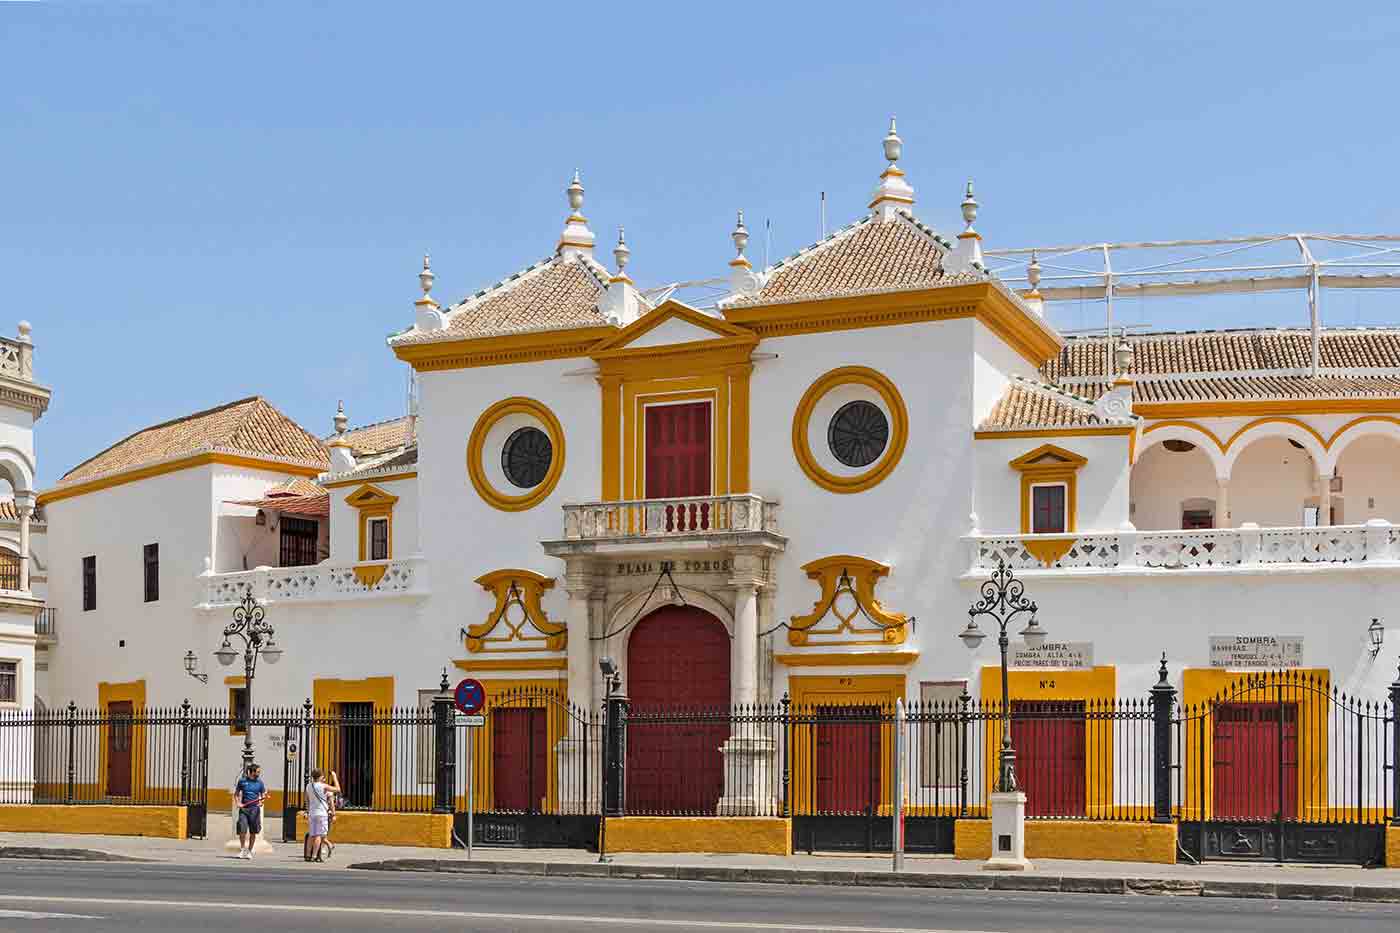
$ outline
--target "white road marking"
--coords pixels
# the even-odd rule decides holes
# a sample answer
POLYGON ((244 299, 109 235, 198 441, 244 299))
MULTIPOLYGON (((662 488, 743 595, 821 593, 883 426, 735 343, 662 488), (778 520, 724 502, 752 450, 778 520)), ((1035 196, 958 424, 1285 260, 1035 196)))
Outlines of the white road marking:
POLYGON ((97 915, 75 914, 33 911, 0 909, 0 918, 41 920, 42 919, 90 919, 99 920, 104 918, 97 915))
POLYGON ((817 933, 991 933, 986 931, 854 926, 816 925, 805 923, 776 923, 713 921, 698 919, 658 919, 606 916, 559 915, 367 907, 322 906, 299 904, 268 904, 253 902, 179 901, 151 899, 95 898, 29 895, 0 895, 0 902, 31 902, 119 907, 147 907, 204 909, 215 908, 239 911, 300 912, 324 914, 369 914, 389 916, 473 920, 498 920, 563 924, 588 924, 624 926, 682 927, 729 930, 817 931, 817 933))

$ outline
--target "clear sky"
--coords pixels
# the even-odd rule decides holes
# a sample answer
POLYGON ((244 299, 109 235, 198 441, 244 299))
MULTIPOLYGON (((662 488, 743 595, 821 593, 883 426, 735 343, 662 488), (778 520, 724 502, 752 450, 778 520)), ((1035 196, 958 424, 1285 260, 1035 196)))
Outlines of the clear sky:
MULTIPOLYGON (((31 320, 39 378, 56 391, 38 432, 41 485, 134 429, 246 395, 260 393, 315 433, 328 433, 338 397, 356 425, 402 414, 406 374, 383 339, 411 322, 421 253, 431 249, 439 301, 455 300, 551 252, 565 213, 563 190, 575 165, 582 168, 589 215, 605 260, 618 224, 625 224, 639 285, 725 274, 734 209, 743 207, 754 231, 772 220, 774 259, 817 238, 819 191, 826 190, 832 228, 859 216, 881 169, 880 137, 896 112, 921 219, 954 234, 963 181, 975 177, 988 247, 1317 230, 1400 233, 1394 72, 1400 17, 1395 4, 1133 2, 1095 4, 941 3, 557 5, 546 3, 0 3, 0 165, 0 328, 31 320)), ((1152 312, 1151 324, 1173 329, 1214 323, 1191 313, 1152 312)), ((1301 297, 1278 323, 1304 323, 1301 297)))

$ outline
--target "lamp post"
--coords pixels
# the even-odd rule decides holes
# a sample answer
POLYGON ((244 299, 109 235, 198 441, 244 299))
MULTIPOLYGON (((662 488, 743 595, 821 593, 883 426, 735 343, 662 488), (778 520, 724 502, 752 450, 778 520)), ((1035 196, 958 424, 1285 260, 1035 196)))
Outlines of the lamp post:
POLYGON ((260 654, 271 664, 277 664, 282 654, 282 649, 275 643, 273 627, 264 620, 265 609, 249 592, 234 609, 232 621, 224 627, 222 646, 213 653, 223 667, 231 666, 238 656, 238 651, 229 643, 232 636, 240 637, 244 644, 245 688, 247 715, 244 732, 245 737, 242 755, 244 772, 253 762, 254 754, 252 741, 253 707, 253 689, 256 666, 260 654))
POLYGON ((606 852, 606 821, 611 809, 616 815, 622 815, 623 791, 621 784, 623 776, 623 726, 620 707, 626 698, 619 695, 622 679, 615 661, 606 655, 598 660, 605 688, 602 752, 602 769, 599 844, 599 863, 609 863, 611 859, 606 852))
POLYGON ((1385 632, 1384 628, 1379 622, 1378 618, 1374 618, 1368 628, 1368 638, 1370 655, 1373 660, 1377 657, 1383 644, 1385 632))
POLYGON ((993 855, 985 867, 999 869, 1023 869, 1030 866, 1024 856, 1024 817, 1025 797, 1017 779, 1009 709, 1008 664, 1008 626, 1020 616, 1029 615, 1029 621, 1020 634, 1027 646, 1033 649, 1045 643, 1045 632, 1036 619, 1037 605, 1024 596, 1024 586, 1001 561, 990 579, 981 585, 981 597, 970 606, 968 624, 959 636, 969 648, 975 650, 987 635, 978 626, 978 618, 986 617, 997 623, 1000 655, 1001 693, 1001 738, 998 775, 992 800, 993 824, 993 855))

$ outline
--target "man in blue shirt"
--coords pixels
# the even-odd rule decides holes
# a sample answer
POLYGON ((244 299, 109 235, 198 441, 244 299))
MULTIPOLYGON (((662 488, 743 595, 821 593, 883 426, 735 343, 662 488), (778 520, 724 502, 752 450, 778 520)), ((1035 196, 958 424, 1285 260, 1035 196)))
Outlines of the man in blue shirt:
POLYGON ((260 776, 261 770, 257 764, 250 764, 238 782, 235 789, 235 803, 238 808, 237 831, 240 838, 241 847, 239 859, 251 859, 258 834, 261 832, 262 805, 267 795, 266 787, 260 776))

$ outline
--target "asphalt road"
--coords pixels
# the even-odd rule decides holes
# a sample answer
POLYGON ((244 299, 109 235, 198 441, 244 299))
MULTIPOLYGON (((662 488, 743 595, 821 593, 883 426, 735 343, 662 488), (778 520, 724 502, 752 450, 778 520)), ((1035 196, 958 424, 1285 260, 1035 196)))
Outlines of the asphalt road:
POLYGON ((0 931, 76 931, 80 933, 191 931, 208 933, 286 930, 347 932, 375 930, 660 933, 735 931, 837 931, 841 933, 945 933, 1048 931, 1161 933, 1180 931, 1268 930, 1272 933, 1302 933, 1394 930, 1400 925, 1400 905, 1127 896, 1038 894, 561 878, 290 870, 272 863, 230 861, 227 867, 105 863, 63 863, 16 860, 0 863, 0 931))

